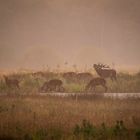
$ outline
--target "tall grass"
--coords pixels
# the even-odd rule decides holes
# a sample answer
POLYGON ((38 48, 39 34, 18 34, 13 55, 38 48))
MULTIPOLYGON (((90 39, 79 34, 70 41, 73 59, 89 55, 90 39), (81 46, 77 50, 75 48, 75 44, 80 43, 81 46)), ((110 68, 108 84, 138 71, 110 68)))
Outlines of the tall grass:
POLYGON ((78 101, 75 100, 70 97, 68 98, 56 97, 44 96, 46 97, 35 96, 16 96, 10 97, 6 96, 0 97, 0 138, 9 137, 13 137, 18 139, 44 140, 48 139, 51 140, 84 140, 97 139, 95 140, 104 139, 110 139, 115 140, 124 139, 129 140, 135 139, 139 137, 140 119, 140 113, 139 111, 140 107, 140 103, 139 99, 127 99, 123 100, 115 99, 94 98, 94 95, 89 98, 79 98, 78 101))
MULTIPOLYGON (((86 82, 76 80, 74 81, 69 79, 65 79, 62 75, 62 73, 58 73, 48 72, 47 73, 43 71, 36 75, 33 75, 33 73, 27 73, 25 74, 21 73, 13 74, 9 75, 9 78, 15 78, 19 80, 20 82, 20 89, 9 88, 5 83, 4 79, 5 78, 1 77, 0 82, 0 94, 6 94, 4 93, 11 94, 34 94, 38 93, 39 89, 43 84, 46 81, 48 81, 52 79, 59 79, 63 81, 63 85, 65 89, 65 92, 84 92, 86 84, 88 84, 89 81, 84 81, 86 82)), ((106 79, 107 82, 108 92, 112 93, 116 92, 114 93, 136 93, 140 92, 140 74, 138 73, 132 75, 127 73, 118 73, 117 76, 117 81, 113 81, 109 79, 106 79)), ((96 92, 104 92, 104 88, 100 87, 102 86, 97 86, 99 87, 96 87, 96 92)), ((95 77, 97 76, 92 75, 95 77)))

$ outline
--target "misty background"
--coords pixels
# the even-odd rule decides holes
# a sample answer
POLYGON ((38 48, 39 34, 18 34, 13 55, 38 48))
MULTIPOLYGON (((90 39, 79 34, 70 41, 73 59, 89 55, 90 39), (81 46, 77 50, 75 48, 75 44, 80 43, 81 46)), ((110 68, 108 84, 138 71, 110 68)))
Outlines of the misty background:
POLYGON ((115 66, 115 68, 130 69, 135 69, 139 70, 140 66, 140 0, 0 0, 0 69, 16 69, 23 68, 40 69, 48 67, 53 68, 58 66, 63 67, 67 62, 69 66, 77 65, 79 68, 92 67, 93 63, 101 62, 115 66))

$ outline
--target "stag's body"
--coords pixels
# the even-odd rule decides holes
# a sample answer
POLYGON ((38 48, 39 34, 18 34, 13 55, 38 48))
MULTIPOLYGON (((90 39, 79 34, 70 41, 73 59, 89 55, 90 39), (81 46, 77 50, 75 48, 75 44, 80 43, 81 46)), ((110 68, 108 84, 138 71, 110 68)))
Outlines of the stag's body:
POLYGON ((53 79, 49 81, 44 83, 42 87, 41 88, 41 92, 54 91, 61 91, 63 89, 62 84, 63 86, 63 82, 61 80, 57 79, 53 79))
POLYGON ((20 88, 19 87, 19 81, 16 79, 11 79, 6 76, 4 76, 5 82, 7 86, 11 88, 12 87, 20 88))
POLYGON ((111 80, 116 80, 116 70, 112 69, 108 68, 110 67, 105 67, 104 65, 94 64, 94 66, 93 66, 98 75, 103 78, 111 78, 111 80))
POLYGON ((105 89, 105 93, 107 90, 107 88, 105 79, 98 77, 97 78, 93 78, 87 85, 85 89, 87 91, 91 90, 89 91, 95 91, 95 87, 99 85, 103 86, 105 89))

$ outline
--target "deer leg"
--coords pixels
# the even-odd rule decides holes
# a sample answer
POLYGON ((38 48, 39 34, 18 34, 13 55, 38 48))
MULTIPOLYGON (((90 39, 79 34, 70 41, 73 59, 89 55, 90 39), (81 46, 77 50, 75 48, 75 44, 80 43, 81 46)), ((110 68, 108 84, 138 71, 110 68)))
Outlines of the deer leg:
POLYGON ((117 78, 115 74, 114 79, 116 82, 117 80, 117 78))
POLYGON ((105 85, 102 86, 105 88, 105 92, 107 92, 107 86, 105 85))
POLYGON ((18 89, 20 88, 18 83, 17 85, 16 85, 18 89))
POLYGON ((48 87, 45 85, 43 85, 42 89, 41 87, 42 92, 46 92, 48 87))
POLYGON ((45 87, 44 86, 42 90, 44 91, 42 92, 47 92, 48 91, 48 87, 46 86, 45 87))
POLYGON ((50 93, 51 92, 53 92, 56 88, 57 87, 51 86, 49 88, 50 93))
POLYGON ((46 92, 48 88, 47 84, 44 84, 40 89, 41 92, 46 92))
POLYGON ((54 91, 59 92, 61 91, 61 86, 56 86, 56 90, 54 91))
POLYGON ((59 88, 57 87, 59 86, 53 86, 52 91, 57 92, 59 88))
POLYGON ((54 86, 53 89, 53 91, 57 92, 58 90, 58 86, 54 86))
POLYGON ((50 87, 48 86, 46 86, 44 90, 46 92, 50 91, 50 87))
POLYGON ((60 90, 60 86, 56 86, 56 90, 54 91, 59 92, 60 90))
POLYGON ((63 93, 63 88, 62 84, 60 87, 59 85, 59 92, 61 92, 62 91, 63 93))
POLYGON ((58 86, 57 89, 58 92, 61 92, 61 86, 58 86))
POLYGON ((59 89, 60 92, 64 92, 64 90, 63 86, 60 86, 59 89))
POLYGON ((92 92, 94 89, 93 85, 92 87, 91 85, 88 90, 88 91, 92 92))
POLYGON ((113 77, 111 75, 110 79, 111 77, 111 81, 113 81, 113 77))
POLYGON ((86 85, 85 90, 85 92, 88 92, 89 90, 89 85, 86 85))
POLYGON ((95 92, 95 86, 92 87, 92 92, 95 92))
POLYGON ((45 86, 44 89, 45 92, 49 91, 49 86, 45 86))

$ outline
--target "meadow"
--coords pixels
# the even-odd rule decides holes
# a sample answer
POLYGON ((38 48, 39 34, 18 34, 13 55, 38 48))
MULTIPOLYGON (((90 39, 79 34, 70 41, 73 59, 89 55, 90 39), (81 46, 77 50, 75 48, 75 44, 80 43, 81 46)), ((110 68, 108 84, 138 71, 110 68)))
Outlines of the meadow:
MULTIPOLYGON (((58 79, 62 80, 64 88, 65 88, 65 92, 74 93, 80 93, 85 92, 85 87, 88 83, 91 80, 85 79, 83 76, 83 79, 79 79, 71 77, 65 78, 63 77, 63 73, 50 72, 44 71, 39 71, 41 72, 29 73, 23 73, 19 72, 15 73, 12 73, 7 76, 10 78, 14 78, 19 80, 19 83, 20 89, 13 88, 12 90, 7 86, 3 77, 3 75, 0 76, 0 94, 15 94, 24 95, 38 94, 38 91, 45 81, 48 81, 52 79, 58 79)), ((125 73, 121 72, 117 74, 117 81, 113 81, 109 79, 106 79, 107 83, 108 91, 106 92, 111 93, 140 93, 140 72, 133 74, 125 73)), ((96 91, 97 93, 102 92, 104 92, 104 89, 100 86, 99 85, 96 89, 96 91)), ((95 74, 93 74, 93 77, 99 77, 95 74)))
MULTIPOLYGON (((39 72, 35 73, 13 73, 8 75, 9 78, 14 78, 20 80, 19 89, 8 87, 5 82, 3 76, 1 76, 0 85, 0 140, 57 140, 123 140, 140 140, 140 98, 115 99, 111 98, 105 98, 101 96, 97 96, 103 93, 104 89, 100 86, 96 88, 97 94, 92 94, 88 95, 86 94, 78 95, 77 99, 73 96, 66 97, 50 96, 49 95, 43 96, 39 95, 38 89, 42 86, 44 82, 55 78, 60 79, 63 81, 65 92, 74 93, 84 93, 84 89, 88 81, 81 79, 67 79, 62 76, 62 73, 46 72, 39 72)), ((117 81, 112 81, 109 79, 107 79, 108 92, 112 93, 114 92, 131 93, 140 92, 140 73, 133 74, 123 73, 117 73, 117 81)), ((97 75, 92 75, 95 77, 97 75)))
POLYGON ((66 97, 68 98, 45 96, 46 97, 36 96, 30 96, 0 96, 0 139, 6 139, 41 140, 93 140, 91 139, 100 140, 118 140, 122 139, 131 140, 139 139, 140 135, 140 111, 139 113, 140 105, 140 99, 123 99, 125 100, 106 98, 99 98, 95 96, 80 96, 77 101, 72 97, 66 97))

